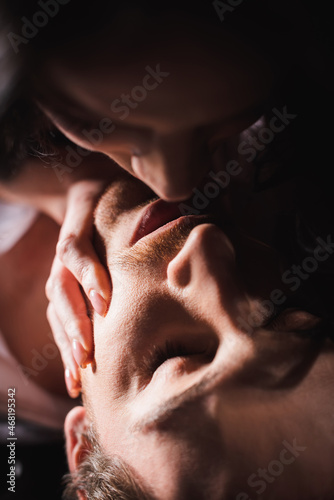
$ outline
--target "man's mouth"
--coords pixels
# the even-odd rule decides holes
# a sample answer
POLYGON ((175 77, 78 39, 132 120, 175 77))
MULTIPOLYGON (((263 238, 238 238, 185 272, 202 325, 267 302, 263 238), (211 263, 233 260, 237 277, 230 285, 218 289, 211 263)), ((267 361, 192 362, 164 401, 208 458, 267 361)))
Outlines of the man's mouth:
POLYGON ((131 246, 138 242, 142 238, 173 221, 179 219, 182 215, 179 207, 179 203, 172 203, 159 199, 147 205, 141 212, 139 220, 137 224, 130 243, 131 246))

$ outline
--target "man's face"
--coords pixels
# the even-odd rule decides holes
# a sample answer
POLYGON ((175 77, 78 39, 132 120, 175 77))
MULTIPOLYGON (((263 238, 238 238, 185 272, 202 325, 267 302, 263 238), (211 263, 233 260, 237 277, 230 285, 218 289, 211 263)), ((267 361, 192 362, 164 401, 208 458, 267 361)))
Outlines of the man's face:
POLYGON ((152 191, 135 179, 125 177, 112 185, 100 201, 95 216, 101 254, 105 251, 113 287, 111 305, 105 318, 94 316, 95 365, 82 371, 82 383, 90 418, 94 423, 100 441, 107 454, 121 456, 153 490, 160 500, 235 498, 239 500, 265 498, 290 500, 313 498, 332 487, 330 468, 334 458, 333 395, 333 349, 314 340, 304 338, 301 332, 314 327, 318 320, 306 312, 290 309, 271 320, 261 306, 261 298, 267 298, 269 276, 274 290, 277 286, 276 273, 266 265, 270 261, 258 247, 256 255, 231 233, 231 239, 206 216, 178 216, 178 205, 152 200, 152 191), (248 333, 239 325, 247 323, 250 312, 259 319, 258 326, 248 333), (256 296, 248 287, 247 269, 257 279, 256 296), (234 250, 243 245, 244 262, 241 268, 234 250))

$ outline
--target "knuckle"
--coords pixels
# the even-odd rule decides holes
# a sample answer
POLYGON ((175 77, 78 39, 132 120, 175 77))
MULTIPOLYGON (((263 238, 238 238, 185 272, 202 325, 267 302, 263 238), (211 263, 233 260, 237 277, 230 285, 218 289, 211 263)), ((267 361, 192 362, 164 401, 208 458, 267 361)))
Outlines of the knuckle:
POLYGON ((62 261, 65 261, 79 248, 80 244, 80 238, 74 233, 70 233, 58 241, 56 248, 56 254, 58 258, 62 261))
POLYGON ((80 271, 81 277, 81 283, 84 288, 88 286, 91 280, 90 275, 91 277, 91 269, 89 265, 90 264, 83 264, 81 267, 81 273, 80 271))
POLYGON ((65 358, 63 357, 70 357, 71 353, 71 346, 67 338, 62 335, 54 335, 54 339, 63 359, 65 358))
POLYGON ((50 301, 54 300, 57 296, 62 294, 66 284, 66 279, 63 273, 57 273, 56 275, 54 274, 50 275, 46 283, 45 288, 45 292, 47 297, 50 301))
POLYGON ((64 329, 67 334, 70 338, 74 338, 78 337, 79 334, 79 337, 82 329, 82 321, 77 317, 75 318, 64 319, 64 329))
POLYGON ((67 335, 71 338, 75 338, 77 333, 77 321, 74 320, 70 318, 68 318, 64 320, 63 327, 67 335))
POLYGON ((64 332, 58 328, 52 330, 53 337, 56 344, 61 354, 65 353, 69 349, 70 351, 70 345, 68 340, 64 332))
POLYGON ((83 240, 80 236, 72 234, 59 241, 56 250, 57 256, 63 264, 62 268, 58 270, 52 286, 60 286, 60 288, 65 288, 68 282, 68 269, 72 272, 83 287, 88 286, 92 279, 92 275, 91 264, 88 258, 83 253, 84 245, 83 240))
POLYGON ((81 337, 83 333, 87 331, 87 328, 90 328, 90 321, 86 313, 82 313, 78 314, 77 313, 75 318, 68 318, 64 320, 63 326, 66 333, 68 337, 72 339, 81 337))

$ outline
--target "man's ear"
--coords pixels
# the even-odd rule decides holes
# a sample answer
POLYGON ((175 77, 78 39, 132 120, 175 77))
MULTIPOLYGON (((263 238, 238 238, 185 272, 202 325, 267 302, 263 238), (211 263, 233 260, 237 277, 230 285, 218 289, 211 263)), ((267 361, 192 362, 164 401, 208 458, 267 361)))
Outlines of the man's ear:
POLYGON ((88 453, 87 442, 84 436, 88 427, 88 423, 86 415, 86 409, 82 406, 76 406, 67 415, 65 421, 66 450, 69 469, 71 473, 75 472, 81 462, 87 453, 88 453))

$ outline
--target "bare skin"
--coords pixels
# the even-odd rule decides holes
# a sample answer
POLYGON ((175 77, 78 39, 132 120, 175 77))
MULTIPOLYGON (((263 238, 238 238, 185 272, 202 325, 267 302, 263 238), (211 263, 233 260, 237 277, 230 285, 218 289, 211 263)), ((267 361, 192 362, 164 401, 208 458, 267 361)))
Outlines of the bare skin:
MULTIPOLYGON (((30 229, 18 243, 8 252, 0 256, 0 262, 3 279, 0 293, 1 299, 1 329, 12 352, 22 365, 31 369, 34 356, 31 352, 42 352, 45 345, 54 343, 47 316, 48 302, 45 292, 46 283, 52 266, 58 266, 60 275, 64 277, 73 301, 78 296, 81 304, 82 296, 77 283, 69 272, 55 257, 56 248, 61 227, 66 226, 66 216, 71 217, 70 204, 88 206, 91 220, 97 199, 107 183, 114 177, 116 168, 111 169, 107 160, 90 155, 82 164, 80 170, 64 176, 61 183, 49 164, 35 158, 28 159, 10 181, 0 183, 0 196, 2 200, 26 205, 35 208, 41 214, 30 229)), ((47 369, 34 373, 33 380, 39 385, 52 392, 64 394, 65 390, 63 369, 65 365, 65 378, 67 393, 74 397, 79 396, 79 386, 77 378, 77 364, 67 338, 56 337, 61 354, 48 361, 47 369)), ((86 307, 83 302, 82 321, 86 321, 88 328, 92 328, 86 313, 86 307)), ((100 265, 105 280, 109 283, 109 279, 106 274, 104 268, 100 265)), ((92 348, 87 343, 87 350, 92 348)))
POLYGON ((231 239, 216 225, 197 219, 180 219, 143 237, 133 245, 131 237, 145 209, 140 203, 153 197, 144 186, 129 180, 113 185, 100 201, 96 214, 96 224, 107 253, 107 264, 113 284, 113 293, 109 310, 104 319, 94 314, 95 365, 82 371, 82 383, 88 408, 77 407, 67 417, 66 426, 68 457, 71 470, 75 470, 84 451, 84 443, 80 437, 83 429, 92 422, 106 453, 119 455, 134 468, 144 485, 148 485, 159 500, 202 499, 252 499, 261 492, 263 499, 299 499, 328 498, 334 487, 331 470, 334 453, 332 410, 334 373, 333 366, 334 349, 332 343, 303 338, 302 333, 317 322, 317 318, 303 310, 288 309, 274 322, 264 321, 260 298, 267 298, 268 275, 271 287, 277 287, 274 259, 269 266, 260 248, 254 255, 247 251, 247 240, 243 241, 244 251, 241 261, 250 263, 240 267, 240 243, 231 234, 231 239), (240 328, 237 318, 247 319, 250 312, 262 315, 263 322, 250 335, 240 328), (256 294, 248 285, 250 271, 257 276, 256 294), (152 348, 157 346, 165 353, 156 360, 152 348), (164 351, 166 342, 175 344, 172 354, 164 351), (275 476, 277 467, 282 467, 279 477, 275 476))
MULTIPOLYGON (((43 72, 43 80, 46 84, 41 90, 40 105, 58 128, 74 143, 89 150, 101 152, 147 184, 157 194, 168 201, 186 199, 214 164, 215 149, 237 135, 255 121, 270 104, 276 76, 276 68, 253 49, 234 37, 219 30, 222 39, 218 42, 193 39, 190 44, 179 25, 172 43, 162 36, 157 47, 147 54, 122 53, 122 58, 117 57, 109 61, 107 53, 102 50, 91 50, 95 45, 105 47, 107 41, 98 39, 82 48, 86 55, 84 61, 76 56, 77 47, 49 61, 43 72), (120 103, 139 85, 144 85, 145 99, 129 104, 120 103), (87 73, 87 60, 91 62, 87 73)), ((93 252, 86 254, 87 240, 72 240, 70 235, 80 232, 84 235, 90 234, 88 206, 77 210, 73 201, 73 210, 61 233, 57 251, 59 261, 75 276, 98 313, 103 316, 108 311, 110 292, 100 271, 99 260, 93 252), (92 291, 98 302, 92 301, 90 295, 92 291)), ((54 266, 49 280, 48 293, 52 310, 49 316, 53 329, 62 327, 64 334, 73 345, 78 365, 91 360, 91 331, 86 322, 77 321, 84 307, 84 301, 73 301, 68 293, 68 303, 61 302, 51 289, 57 284, 65 290, 75 285, 63 279, 64 275, 59 266, 54 266)))
POLYGON ((46 215, 41 214, 30 229, 18 243, 8 252, 0 256, 1 281, 0 296, 0 328, 11 351, 21 365, 30 369, 36 374, 31 378, 36 384, 51 392, 65 396, 67 395, 63 374, 63 368, 60 354, 48 360, 47 368, 40 371, 33 370, 32 362, 36 351, 42 354, 44 346, 53 344, 57 353, 46 316, 46 311, 48 303, 44 290, 54 255, 54 250, 59 234, 59 226, 46 215))

